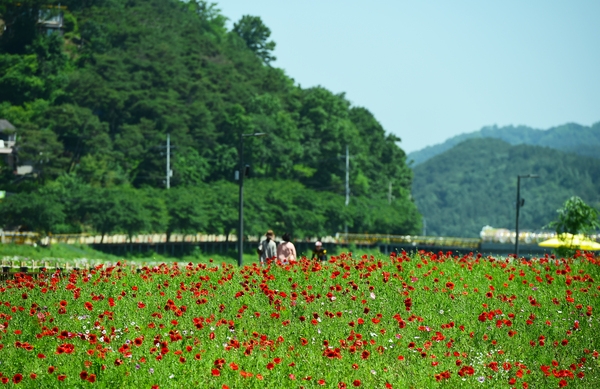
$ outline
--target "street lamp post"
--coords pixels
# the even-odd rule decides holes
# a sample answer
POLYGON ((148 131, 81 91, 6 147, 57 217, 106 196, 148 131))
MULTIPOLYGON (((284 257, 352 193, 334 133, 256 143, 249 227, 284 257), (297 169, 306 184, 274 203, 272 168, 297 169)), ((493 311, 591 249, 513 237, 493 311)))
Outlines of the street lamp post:
POLYGON ((519 223, 520 209, 524 204, 524 199, 521 199, 520 194, 520 184, 521 178, 537 178, 540 176, 532 174, 526 175, 518 175, 517 187, 516 210, 516 224, 515 228, 516 232, 515 243, 515 255, 518 260, 519 257, 519 223))
POLYGON ((245 137, 259 137, 267 135, 266 133, 253 133, 251 134, 241 134, 240 139, 240 160, 239 177, 238 175, 239 183, 239 217, 238 240, 238 266, 241 267, 243 263, 243 184, 245 172, 244 160, 243 153, 243 143, 245 137))

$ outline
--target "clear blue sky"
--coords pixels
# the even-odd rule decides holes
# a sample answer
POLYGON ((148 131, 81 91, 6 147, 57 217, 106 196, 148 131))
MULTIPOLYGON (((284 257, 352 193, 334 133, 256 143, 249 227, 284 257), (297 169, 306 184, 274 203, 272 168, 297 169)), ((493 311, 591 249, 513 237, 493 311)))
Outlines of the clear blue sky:
POLYGON ((475 131, 486 125, 524 125, 544 129, 570 122, 588 125, 600 121, 600 0, 471 0, 416 0, 412 1, 390 0, 220 0, 215 3, 230 20, 229 28, 245 14, 260 16, 272 32, 271 38, 277 43, 274 66, 281 68, 302 87, 322 86, 336 93, 344 92, 354 105, 367 107, 388 131, 402 137, 400 145, 407 153, 441 142, 457 134, 475 131))

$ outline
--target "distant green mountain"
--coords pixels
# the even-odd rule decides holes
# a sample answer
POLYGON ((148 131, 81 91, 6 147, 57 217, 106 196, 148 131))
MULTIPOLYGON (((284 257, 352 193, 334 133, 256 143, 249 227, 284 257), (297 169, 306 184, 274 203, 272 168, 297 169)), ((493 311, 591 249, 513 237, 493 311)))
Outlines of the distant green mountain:
MULTIPOLYGON (((590 205, 600 209, 600 159, 562 152, 548 147, 521 145, 514 146, 502 140, 490 138, 469 139, 442 153, 414 167, 413 198, 426 223, 428 235, 468 237, 477 237, 483 226, 488 225, 500 228, 514 229, 517 176, 525 174, 539 174, 538 179, 522 179, 521 184, 521 196, 526 199, 520 218, 520 229, 539 229, 556 217, 556 211, 569 196, 577 195, 590 205)), ((563 127, 554 128, 552 132, 558 138, 559 134, 569 132, 563 127)), ((600 130, 597 123, 593 128, 600 130)))
POLYGON ((468 139, 479 138, 491 138, 500 139, 512 145, 524 144, 548 147, 562 151, 590 157, 600 158, 600 121, 589 127, 583 126, 574 123, 570 123, 544 130, 535 129, 525 126, 510 126, 502 127, 492 126, 484 127, 479 131, 457 135, 440 144, 428 147, 408 154, 408 161, 413 160, 413 166, 417 166, 431 158, 446 151, 468 139))

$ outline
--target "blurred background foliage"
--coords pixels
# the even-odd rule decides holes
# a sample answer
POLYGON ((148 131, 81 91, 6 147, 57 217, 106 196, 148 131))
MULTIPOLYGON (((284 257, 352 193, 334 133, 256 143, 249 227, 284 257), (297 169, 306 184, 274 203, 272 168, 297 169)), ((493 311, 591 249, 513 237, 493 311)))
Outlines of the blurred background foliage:
POLYGON ((341 94, 335 94, 321 87, 301 88, 283 70, 271 65, 275 43, 270 40, 270 30, 259 17, 246 15, 228 31, 225 18, 215 5, 204 1, 152 0, 0 0, 0 17, 5 28, 0 37, 0 118, 9 120, 17 129, 19 159, 33 164, 35 175, 16 179, 1 166, 0 188, 13 194, 0 204, 3 227, 27 229, 48 233, 96 231, 100 233, 187 232, 234 233, 237 219, 237 188, 233 173, 238 167, 239 138, 242 133, 267 132, 268 136, 244 141, 245 162, 252 166, 246 189, 246 232, 253 235, 272 228, 279 232, 289 231, 298 237, 332 234, 348 226, 348 231, 404 234, 420 232, 420 216, 410 196, 412 176, 398 138, 386 132, 368 109, 354 106, 341 94), (63 33, 46 33, 39 22, 41 17, 49 17, 63 14, 63 33), (165 190, 166 134, 171 138, 172 189, 165 190), (349 206, 344 206, 346 146, 351 156, 350 185, 352 196, 349 206))

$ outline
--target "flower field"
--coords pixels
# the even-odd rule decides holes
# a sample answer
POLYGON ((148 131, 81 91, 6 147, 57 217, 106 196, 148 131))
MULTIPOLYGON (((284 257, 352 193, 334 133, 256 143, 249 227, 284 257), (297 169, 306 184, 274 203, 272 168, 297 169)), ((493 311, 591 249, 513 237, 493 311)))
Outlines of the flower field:
POLYGON ((471 255, 462 257, 424 252, 386 257, 339 255, 322 264, 305 259, 285 265, 275 264, 262 268, 255 264, 241 268, 214 264, 168 264, 137 270, 124 263, 62 274, 49 272, 38 277, 20 276, 0 284, 0 380, 6 387, 77 388, 357 388, 511 388, 600 387, 600 323, 597 316, 600 287, 600 259, 588 254, 568 259, 540 258, 529 261, 471 255))

